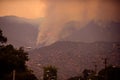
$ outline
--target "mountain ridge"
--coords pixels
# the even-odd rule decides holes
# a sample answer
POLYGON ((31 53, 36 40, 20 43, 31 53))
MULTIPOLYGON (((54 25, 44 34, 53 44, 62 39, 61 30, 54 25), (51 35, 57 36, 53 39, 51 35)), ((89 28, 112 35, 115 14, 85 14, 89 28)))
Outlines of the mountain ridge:
POLYGON ((2 30, 4 34, 8 39, 8 43, 12 44, 16 47, 26 47, 24 48, 28 47, 32 47, 32 48, 36 46, 36 41, 38 33, 38 29, 40 25, 40 23, 33 20, 30 20, 28 19, 15 16, 3 16, 5 17, 0 17, 0 27, 2 30))
MULTIPOLYGON (((78 42, 90 42, 103 41, 108 42, 106 41, 111 42, 116 42, 120 41, 120 35, 119 37, 120 31, 120 22, 116 22, 110 21, 112 22, 102 23, 101 21, 101 23, 93 21, 90 21, 90 22, 80 29, 78 30, 74 30, 73 27, 74 29, 73 25, 72 28, 73 33, 72 33, 64 39, 62 40, 80 41, 78 42)), ((66 30, 70 30, 68 29, 72 27, 70 27, 68 26, 66 30)))
POLYGON ((102 58, 108 58, 108 64, 116 65, 120 65, 120 58, 119 60, 120 55, 119 52, 116 47, 117 44, 120 44, 120 42, 112 42, 114 43, 108 42, 104 42, 88 43, 74 42, 60 41, 45 47, 38 48, 34 50, 29 52, 30 62, 29 60, 28 65, 33 71, 34 69, 34 73, 39 77, 42 76, 42 67, 49 65, 52 65, 57 67, 58 69, 58 73, 59 79, 57 80, 65 79, 70 78, 68 77, 79 75, 81 72, 82 71, 87 68, 88 69, 93 69, 94 71, 94 66, 93 62, 97 62, 96 63, 98 66, 98 70, 104 67, 103 61, 102 58), (31 66, 34 65, 36 66, 31 66))

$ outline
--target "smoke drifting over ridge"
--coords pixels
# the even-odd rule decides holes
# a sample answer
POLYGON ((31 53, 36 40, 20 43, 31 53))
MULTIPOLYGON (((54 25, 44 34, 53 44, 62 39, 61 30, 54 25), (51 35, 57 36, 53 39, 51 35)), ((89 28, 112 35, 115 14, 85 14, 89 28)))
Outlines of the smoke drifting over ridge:
POLYGON ((76 26, 75 25, 75 30, 79 29, 88 22, 92 20, 98 20, 109 21, 113 20, 116 21, 120 21, 119 10, 119 6, 120 2, 119 2, 116 0, 45 0, 43 1, 46 5, 47 10, 46 8, 45 18, 41 25, 37 40, 37 44, 41 44, 48 45, 57 41, 68 36, 68 35, 72 34, 72 31, 65 32, 65 34, 60 34, 63 33, 63 29, 68 26, 66 26, 64 25, 71 21, 75 21, 75 22, 81 23, 76 26))

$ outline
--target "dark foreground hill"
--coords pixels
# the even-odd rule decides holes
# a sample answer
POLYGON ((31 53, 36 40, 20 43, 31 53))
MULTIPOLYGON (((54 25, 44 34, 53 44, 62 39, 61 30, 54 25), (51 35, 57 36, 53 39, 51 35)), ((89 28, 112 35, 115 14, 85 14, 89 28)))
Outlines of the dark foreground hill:
POLYGON ((108 66, 109 64, 116 65, 120 65, 120 54, 119 45, 120 43, 110 42, 102 42, 86 43, 74 42, 64 41, 60 41, 62 42, 57 42, 49 46, 44 47, 30 51, 29 55, 30 59, 29 63, 28 61, 28 66, 33 69, 35 73, 38 77, 39 78, 43 76, 43 66, 52 65, 56 66, 58 69, 58 80, 63 80, 70 77, 77 75, 81 75, 80 74, 83 70, 87 68, 87 69, 91 69, 95 70, 94 69, 95 62, 98 66, 98 70, 99 70, 104 67, 103 61, 104 63, 104 58, 107 58, 108 60, 108 66))

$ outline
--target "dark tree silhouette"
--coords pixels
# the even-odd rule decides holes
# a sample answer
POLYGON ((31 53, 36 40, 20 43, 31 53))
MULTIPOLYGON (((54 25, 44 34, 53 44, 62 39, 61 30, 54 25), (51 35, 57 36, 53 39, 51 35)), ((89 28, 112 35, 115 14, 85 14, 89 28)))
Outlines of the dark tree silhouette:
POLYGON ((120 80, 120 67, 116 67, 110 66, 105 69, 102 69, 99 73, 99 75, 101 79, 99 80, 120 80))
POLYGON ((85 69, 83 72, 83 76, 84 80, 86 80, 91 79, 94 75, 95 77, 95 72, 93 70, 85 69))
POLYGON ((0 43, 6 43, 7 42, 7 38, 3 36, 2 30, 0 28, 0 43))
POLYGON ((57 80, 57 68, 53 66, 46 66, 48 67, 44 67, 44 80, 57 80))
POLYGON ((12 73, 14 69, 16 71, 16 75, 14 76, 16 76, 16 80, 37 80, 37 79, 34 74, 33 74, 31 70, 28 69, 26 65, 25 64, 27 60, 28 62, 28 53, 24 51, 24 49, 22 47, 18 49, 14 48, 13 45, 9 44, 10 45, 6 45, 2 44, 7 42, 7 38, 3 36, 3 34, 1 30, 0 31, 0 44, 1 42, 0 49, 0 80, 12 80, 12 73))
POLYGON ((72 77, 66 80, 85 80, 80 76, 74 76, 76 77, 72 77))

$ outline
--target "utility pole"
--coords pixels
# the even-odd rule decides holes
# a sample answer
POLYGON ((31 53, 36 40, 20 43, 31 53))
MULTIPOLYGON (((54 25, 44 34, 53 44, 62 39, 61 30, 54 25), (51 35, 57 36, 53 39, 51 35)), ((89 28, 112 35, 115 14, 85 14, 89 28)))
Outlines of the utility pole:
POLYGON ((15 80, 15 76, 16 72, 14 68, 13 73, 13 80, 15 80))
POLYGON ((103 62, 104 64, 105 71, 104 80, 107 80, 107 71, 106 71, 108 58, 101 58, 105 61, 103 62))
POLYGON ((105 70, 107 68, 108 58, 102 58, 105 70))
POLYGON ((93 62, 94 66, 94 70, 96 74, 97 72, 97 66, 96 62, 93 62))
POLYGON ((97 65, 96 64, 94 65, 95 69, 95 73, 97 73, 97 65))
POLYGON ((105 70, 107 67, 107 60, 109 59, 105 58, 104 57, 104 62, 105 70))

